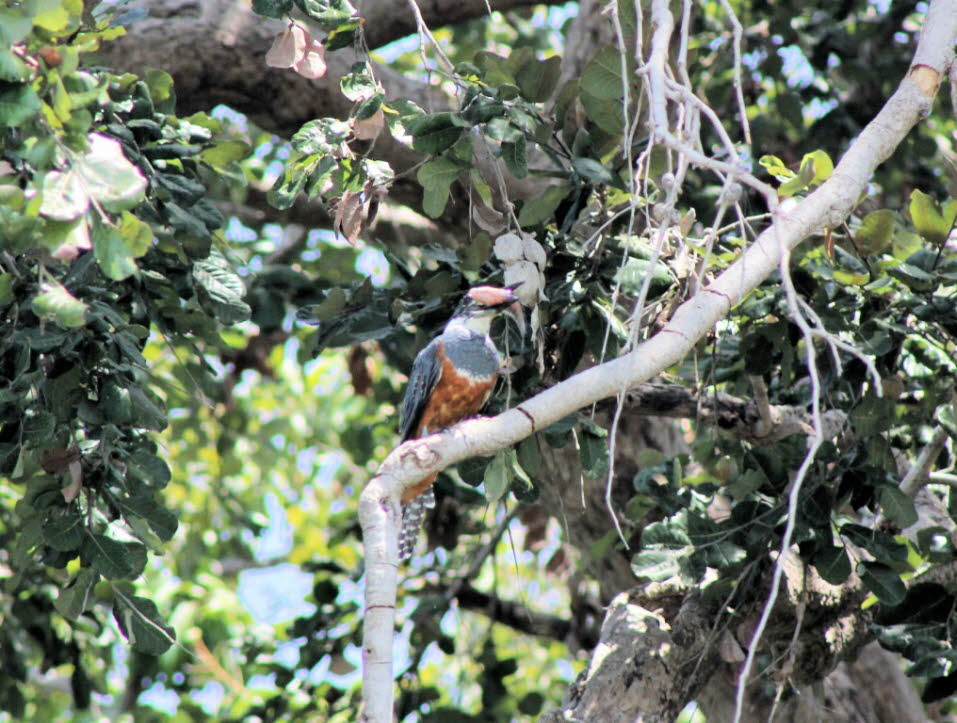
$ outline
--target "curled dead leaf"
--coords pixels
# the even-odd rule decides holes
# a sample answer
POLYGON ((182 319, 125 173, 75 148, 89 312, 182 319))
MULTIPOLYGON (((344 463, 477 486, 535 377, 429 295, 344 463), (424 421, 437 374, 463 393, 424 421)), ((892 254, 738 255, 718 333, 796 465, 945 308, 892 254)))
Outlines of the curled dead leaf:
POLYGON ((337 234, 342 234, 351 244, 357 240, 362 228, 362 214, 363 202, 360 194, 346 191, 343 195, 338 204, 334 220, 334 229, 337 234))
POLYGON ((83 477, 81 464, 78 458, 70 462, 68 466, 71 481, 69 485, 61 489, 61 493, 68 504, 77 498, 83 486, 83 477))
POLYGON ((362 120, 356 119, 353 120, 353 132, 356 138, 360 140, 373 140, 379 136, 385 125, 385 118, 381 107, 371 116, 362 120))
POLYGON ((729 630, 725 629, 719 638, 718 649, 720 657, 724 662, 731 663, 739 663, 744 661, 745 657, 744 653, 736 640, 729 630))
POLYGON ((506 222, 503 214, 479 201, 475 201, 472 205, 471 209, 472 213, 472 218, 478 227, 490 234, 495 234, 499 233, 506 228, 506 222))
POLYGON ((305 48, 303 56, 294 67, 295 71, 302 76, 311 79, 318 79, 325 75, 327 68, 325 60, 325 48, 320 41, 315 41, 310 38, 305 48))
POLYGON ((522 238, 514 233, 507 233, 497 238, 494 244, 494 253, 497 258, 506 264, 518 261, 523 258, 522 238))
POLYGON ((265 57, 266 64, 271 67, 282 68, 290 68, 295 66, 304 58, 307 46, 312 42, 312 38, 304 27, 292 21, 281 34, 276 37, 265 57))

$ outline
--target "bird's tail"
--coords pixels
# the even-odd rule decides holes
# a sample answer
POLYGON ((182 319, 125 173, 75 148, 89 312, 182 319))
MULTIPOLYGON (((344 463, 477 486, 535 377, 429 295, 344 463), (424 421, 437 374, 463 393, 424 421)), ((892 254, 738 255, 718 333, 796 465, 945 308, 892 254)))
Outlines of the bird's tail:
POLYGON ((435 497, 431 483, 421 494, 402 506, 402 522, 398 538, 398 552, 399 560, 404 560, 412 555, 427 509, 435 508, 435 497))

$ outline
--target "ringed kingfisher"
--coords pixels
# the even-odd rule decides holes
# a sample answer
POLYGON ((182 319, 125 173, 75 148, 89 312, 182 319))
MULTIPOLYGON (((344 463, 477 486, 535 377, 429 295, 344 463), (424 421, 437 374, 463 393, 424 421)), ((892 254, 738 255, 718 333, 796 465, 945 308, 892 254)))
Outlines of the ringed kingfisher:
MULTIPOLYGON (((400 412, 400 433, 402 441, 422 437, 448 428, 476 414, 490 397, 503 361, 489 334, 492 320, 502 312, 509 312, 524 335, 524 318, 520 303, 513 289, 488 286, 478 286, 470 289, 440 335, 418 353, 414 361, 400 412)), ((438 474, 433 474, 405 491, 402 498, 402 521, 398 543, 400 561, 411 556, 426 509, 436 506, 432 485, 438 474)))

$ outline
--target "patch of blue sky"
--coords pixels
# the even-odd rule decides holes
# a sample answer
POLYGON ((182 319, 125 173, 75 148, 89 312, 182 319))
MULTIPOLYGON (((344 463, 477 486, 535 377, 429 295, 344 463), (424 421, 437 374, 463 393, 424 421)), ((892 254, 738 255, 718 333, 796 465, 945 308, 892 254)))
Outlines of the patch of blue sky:
POLYGON ((273 693, 276 689, 276 673, 269 673, 267 674, 257 674, 250 677, 245 686, 248 690, 254 691, 258 690, 273 693))
POLYGON ((257 232, 245 225, 236 217, 232 216, 229 220, 226 227, 225 232, 227 239, 232 242, 245 243, 251 242, 257 240, 259 236, 257 232))
POLYGON ((369 278, 374 286, 380 287, 385 285, 388 281, 390 276, 390 269, 389 264, 384 254, 380 250, 367 246, 361 250, 356 260, 355 267, 357 272, 369 278))
POLYGON ((306 602, 306 597, 312 592, 313 576, 304 572, 294 563, 281 563, 266 568, 246 570, 239 574, 238 595, 241 601, 256 621, 273 625, 286 622, 297 617, 314 614, 315 608, 313 604, 306 602))
POLYGON ((245 115, 225 105, 220 104, 214 107, 210 114, 214 118, 226 121, 235 127, 239 130, 244 131, 248 130, 248 120, 245 115))
POLYGON ((273 661, 287 668, 292 669, 298 665, 302 646, 306 644, 308 638, 300 637, 280 644, 276 649, 273 655, 273 661))
POLYGON ((225 697, 225 689, 223 685, 217 681, 207 681, 201 689, 192 693, 191 697, 207 715, 213 715, 219 710, 225 697))
POLYGON ((809 86, 815 81, 815 73, 809 62, 800 47, 793 45, 780 47, 777 52, 782 60, 782 73, 786 80, 788 86, 802 88, 809 86))
POLYGON ((253 553, 256 560, 271 560, 287 556, 293 548, 293 530, 283 506, 275 493, 271 492, 265 496, 265 510, 270 523, 253 542, 253 553))
MULTIPOLYGON (((560 31, 565 23, 576 16, 578 11, 578 2, 568 2, 564 4, 537 9, 529 21, 533 26, 541 28, 550 28, 555 31, 549 36, 549 41, 556 50, 564 44, 560 31)), ((375 50, 374 55, 377 60, 386 64, 393 62, 403 54, 417 51, 420 43, 419 37, 415 33, 394 41, 375 50)), ((495 12, 491 15, 493 22, 502 22, 501 13, 495 12)))
POLYGON ((180 695, 176 692, 166 687, 164 683, 157 681, 149 688, 141 692, 137 700, 138 704, 147 707, 167 713, 169 715, 175 714, 178 709, 180 695))

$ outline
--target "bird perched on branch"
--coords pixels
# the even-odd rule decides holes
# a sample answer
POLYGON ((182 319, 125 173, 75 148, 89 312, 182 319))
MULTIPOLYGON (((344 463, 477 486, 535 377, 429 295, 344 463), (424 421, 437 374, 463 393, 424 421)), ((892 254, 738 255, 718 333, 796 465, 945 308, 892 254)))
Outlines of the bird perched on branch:
MULTIPOLYGON (((400 414, 400 433, 403 441, 420 437, 446 429, 476 414, 490 397, 502 365, 502 358, 489 335, 491 323, 502 311, 512 315, 524 337, 524 315, 514 289, 479 285, 468 292, 455 313, 438 336, 419 353, 414 361, 400 414)), ((434 507, 435 501, 432 485, 438 475, 432 474, 404 492, 402 500, 402 524, 399 534, 399 559, 405 559, 412 553, 426 509, 434 507)))

